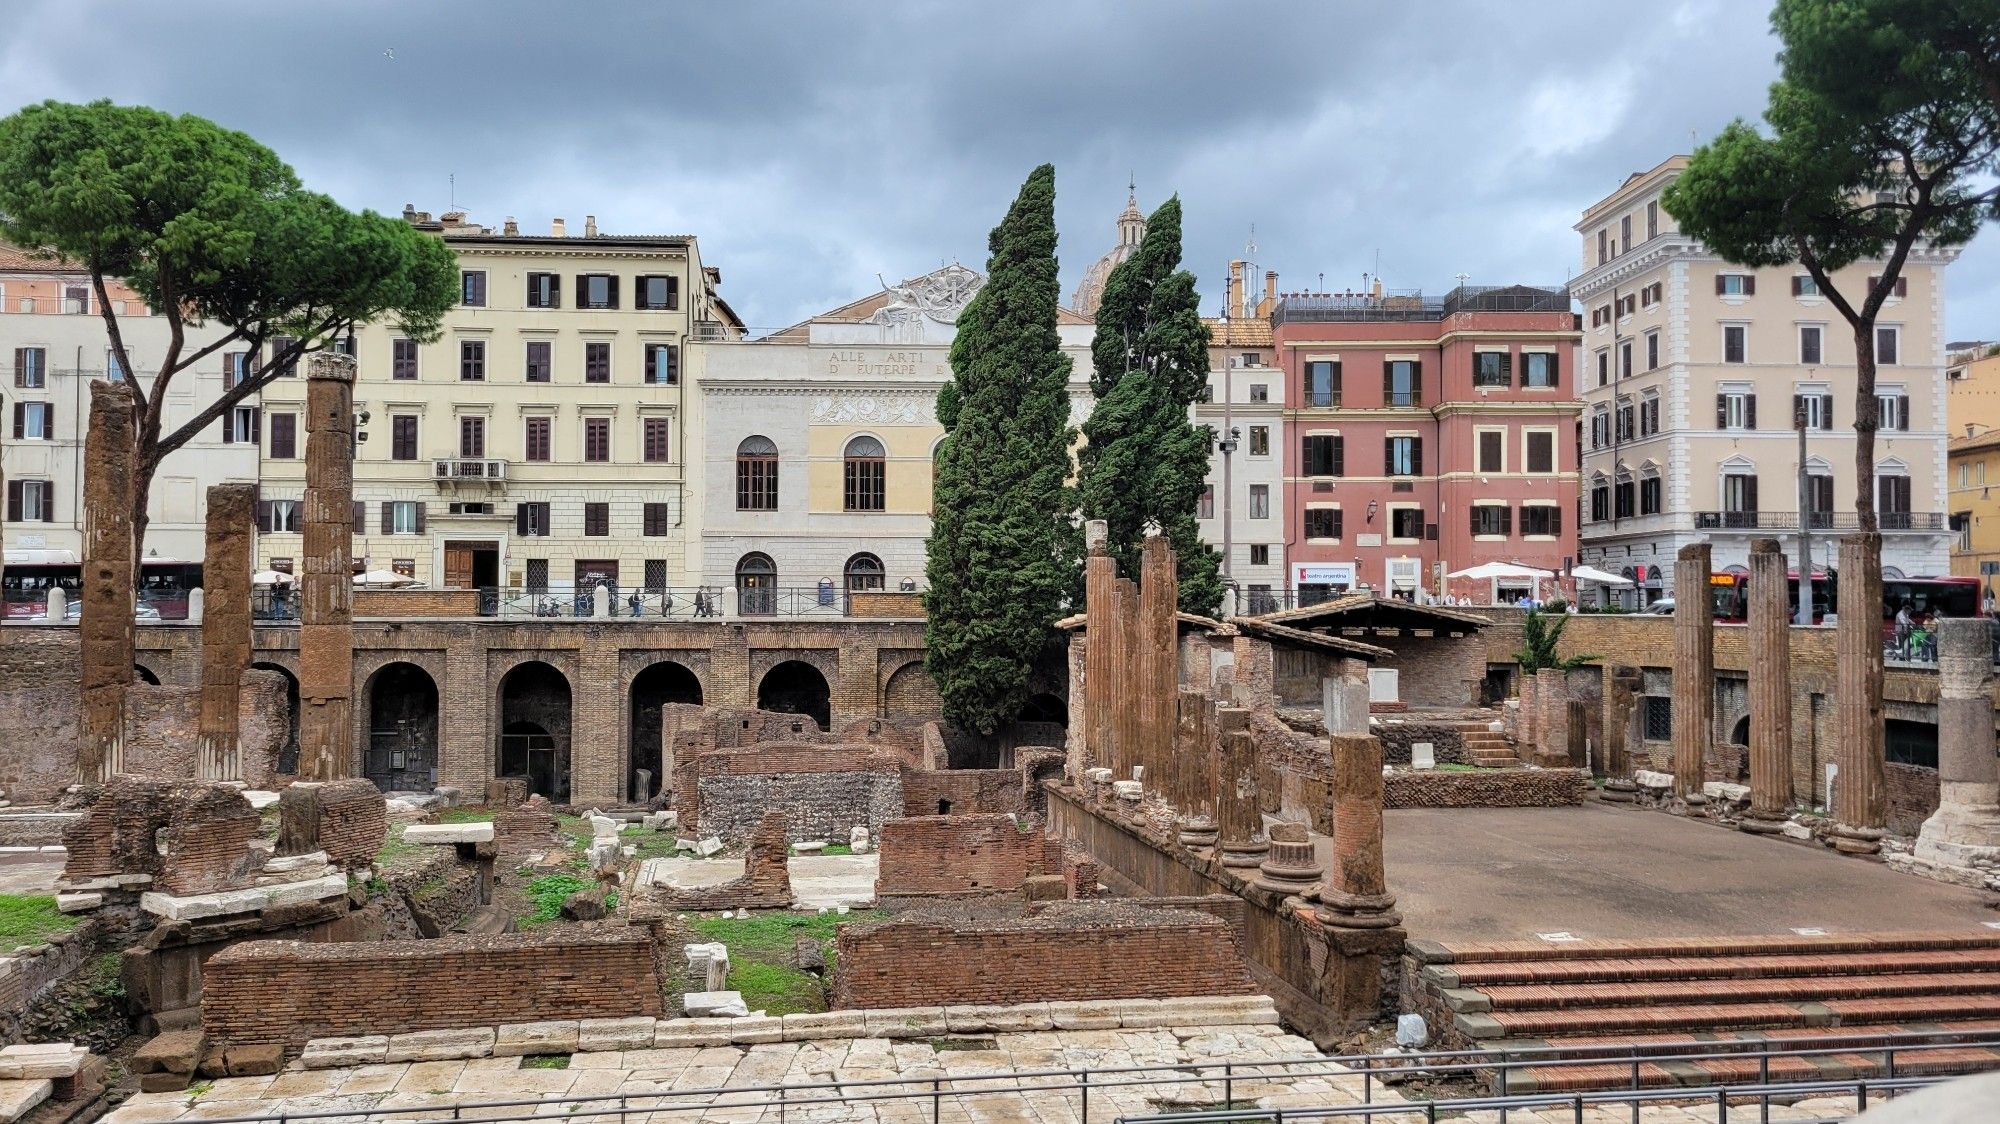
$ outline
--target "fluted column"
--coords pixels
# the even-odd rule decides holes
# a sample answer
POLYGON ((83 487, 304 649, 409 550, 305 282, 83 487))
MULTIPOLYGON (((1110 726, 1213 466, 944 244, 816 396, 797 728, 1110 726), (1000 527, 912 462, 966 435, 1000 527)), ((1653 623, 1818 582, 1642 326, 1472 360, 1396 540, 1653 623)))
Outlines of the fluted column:
POLYGON ((1254 744, 1248 729, 1249 710, 1239 707, 1218 708, 1216 719, 1221 749, 1217 772, 1218 823, 1223 865, 1235 868, 1256 868, 1269 850, 1269 841, 1264 831, 1256 784, 1254 744))
POLYGON ((1606 667, 1603 690, 1604 712, 1602 724, 1606 778, 1601 797, 1610 802, 1630 803, 1636 800, 1637 787, 1633 780, 1630 741, 1642 676, 1638 669, 1629 665, 1614 664, 1606 667))
POLYGON ((1075 767, 1079 776, 1091 768, 1112 766, 1113 715, 1116 698, 1114 657, 1118 646, 1114 635, 1116 564, 1106 551, 1106 524, 1100 520, 1086 523, 1086 539, 1089 551, 1085 572, 1086 622, 1084 660, 1084 682, 1086 690, 1086 720, 1080 758, 1075 767))
POLYGON ((1833 843, 1837 850, 1852 854, 1877 854, 1886 821, 1883 757, 1884 749, 1881 548, 1880 532, 1864 532, 1843 537, 1839 547, 1836 708, 1837 727, 1833 843))
POLYGON ((1791 741, 1790 615, 1786 559, 1776 539, 1760 538, 1751 542, 1748 598, 1751 804, 1738 826, 1750 833, 1775 833, 1788 817, 1791 795, 1790 753, 1791 741))
POLYGON ((1320 891, 1317 915, 1321 923, 1338 928, 1385 929, 1397 925, 1401 918, 1393 911, 1395 897, 1387 892, 1384 864, 1383 815, 1384 789, 1381 741, 1369 734, 1335 734, 1329 736, 1332 765, 1332 790, 1334 830, 1334 856, 1329 878, 1320 891))
POLYGON ((1674 621, 1675 641, 1672 706, 1672 739, 1676 785, 1680 796, 1692 810, 1704 805, 1705 762, 1713 741, 1714 713, 1714 640, 1713 607, 1710 597, 1711 549, 1706 542, 1681 547, 1676 561, 1674 621))
POLYGON ((127 693, 134 679, 135 614, 133 512, 136 448, 133 392, 128 384, 92 380, 89 429, 85 438, 83 561, 80 619, 80 687, 82 710, 77 780, 84 784, 100 783, 123 771, 127 693))
POLYGON ((233 780, 242 777, 239 753, 240 676, 252 656, 250 581, 257 487, 250 483, 222 483, 207 488, 203 586, 205 606, 202 622, 202 688, 197 763, 198 777, 207 780, 233 780))
POLYGON ((1141 730, 1139 749, 1134 764, 1144 768, 1144 788, 1162 799, 1171 800, 1172 794, 1166 777, 1175 739, 1179 676, 1177 563, 1169 541, 1159 534, 1149 535, 1142 547, 1138 622, 1140 688, 1132 702, 1139 713, 1141 730))
POLYGON ((325 781, 348 777, 353 770, 352 683, 352 567, 353 401, 354 359, 321 351, 311 356, 307 365, 307 443, 299 636, 300 700, 300 774, 303 779, 325 781))

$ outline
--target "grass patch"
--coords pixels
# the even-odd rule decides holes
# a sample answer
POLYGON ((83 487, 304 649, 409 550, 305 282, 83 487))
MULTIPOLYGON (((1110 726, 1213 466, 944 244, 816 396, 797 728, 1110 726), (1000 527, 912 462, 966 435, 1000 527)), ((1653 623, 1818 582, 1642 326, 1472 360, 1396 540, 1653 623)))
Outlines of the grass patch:
POLYGON ((635 848, 634 858, 641 860, 676 855, 676 836, 670 832, 662 832, 634 825, 624 828, 620 834, 621 844, 635 848))
POLYGON ((213 1090, 215 1084, 210 1080, 202 1080, 189 1085, 186 1092, 190 1099, 196 1099, 213 1090))
POLYGON ((1435 771, 1444 772, 1479 772, 1481 767, 1467 764, 1452 763, 1437 763, 1434 767, 1435 771))
POLYGON ((828 856, 839 855, 844 856, 853 854, 850 844, 828 842, 821 850, 800 853, 795 847, 788 852, 792 856, 797 857, 802 855, 808 857, 815 855, 824 855, 828 856))
POLYGON ((491 810, 467 808, 448 808, 437 813, 437 822, 441 824, 455 824, 489 822, 494 820, 495 813, 491 810))
POLYGON ((884 911, 861 911, 848 914, 767 913, 747 918, 693 917, 688 925, 706 940, 723 942, 730 949, 731 965, 727 986, 742 993, 747 1006, 774 1014, 814 1012, 825 1010, 820 978, 795 967, 797 939, 807 936, 819 944, 830 974, 835 966, 834 938, 840 925, 886 917, 884 911))
POLYGON ((551 1070, 564 1070, 570 1068, 571 1054, 550 1054, 548 1055, 528 1055, 523 1057, 520 1064, 520 1069, 551 1070))
POLYGON ((390 833, 382 848, 377 853, 374 864, 378 869, 401 861, 417 858, 424 850, 424 845, 405 841, 400 827, 390 833))
POLYGON ((857 911, 844 916, 831 912, 825 914, 765 913, 744 919, 700 917, 690 919, 690 926, 709 940, 722 942, 729 947, 733 959, 744 953, 781 953, 788 958, 793 954, 797 937, 807 934, 824 943, 832 940, 841 924, 887 917, 884 911, 857 911))
POLYGON ((763 961, 747 961, 739 965, 733 960, 727 979, 729 988, 740 992, 747 1007, 752 1010, 763 1010, 773 1016, 824 1010, 824 1000, 819 977, 798 969, 763 961))
POLYGON ((0 951, 9 951, 46 942, 52 938, 75 929, 81 923, 77 917, 60 913, 53 895, 0 895, 0 951))
MULTIPOLYGON (((597 882, 568 874, 554 874, 535 879, 527 885, 526 892, 537 908, 519 920, 518 928, 525 930, 559 920, 562 903, 573 894, 594 887, 597 882)), ((606 894, 607 909, 615 907, 617 898, 616 890, 606 894)))

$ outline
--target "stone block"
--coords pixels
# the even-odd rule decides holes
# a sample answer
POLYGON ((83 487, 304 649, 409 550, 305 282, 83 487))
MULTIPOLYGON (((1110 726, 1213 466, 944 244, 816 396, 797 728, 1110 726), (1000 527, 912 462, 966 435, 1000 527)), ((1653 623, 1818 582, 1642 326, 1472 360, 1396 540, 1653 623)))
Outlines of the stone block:
POLYGON ((102 905, 103 897, 100 892, 71 892, 56 894, 56 904, 60 913, 77 913, 95 910, 102 905))
POLYGON ((139 1076, 140 1092, 150 1093, 174 1092, 184 1090, 191 1084, 193 1075, 172 1073, 147 1073, 139 1076))
POLYGON ((430 1030, 410 1032, 389 1037, 385 1061, 390 1062, 457 1060, 491 1056, 497 1033, 490 1027, 430 1030))
POLYGON ((226 1075, 234 1077, 272 1075, 278 1073, 284 1066, 284 1049, 281 1044, 272 1043, 268 1044, 250 1044, 230 1047, 225 1052, 226 1075))
POLYGON ((306 854, 268 857, 263 864, 262 872, 266 874, 281 874, 308 871, 318 876, 330 862, 325 851, 313 851, 306 854))
POLYGON ((874 845, 868 828, 863 826, 856 826, 850 830, 849 843, 850 850, 853 854, 860 855, 871 853, 874 845))
POLYGON ((194 1073, 203 1053, 205 1038, 200 1029, 171 1031, 160 1035, 143 1044, 132 1056, 129 1068, 134 1072, 141 1073, 168 1072, 190 1075, 194 1073))
POLYGON ((748 1011, 740 992, 728 990, 715 991, 688 992, 684 997, 683 1006, 686 1013, 690 1018, 715 1017, 741 1017, 747 1015, 748 1011))
POLYGON ((390 1039, 387 1035, 367 1035, 363 1036, 321 1038, 309 1040, 305 1045, 298 1060, 305 1069, 341 1068, 385 1062, 390 1039))
POLYGON ((1055 1028, 1053 1016, 1048 1003, 1030 1003, 1014 1005, 981 1004, 948 1006, 944 1008, 948 1032, 953 1033, 995 1033, 1048 1031, 1055 1028))
POLYGON ((1108 1002, 1098 1001, 1059 1001, 1048 1004, 1055 1030, 1101 1030, 1118 1029, 1122 1023, 1119 1011, 1108 1002))
POLYGON ((1673 790, 1675 779, 1673 775, 1650 770, 1636 770, 1633 775, 1634 783, 1642 788, 1669 791, 1673 790))
POLYGON ((654 1044, 657 1020, 647 1016, 583 1019, 578 1022, 576 1047, 579 1052, 602 1052, 652 1048, 654 1044))
POLYGON ((802 855, 817 854, 824 851, 827 845, 825 840, 798 842, 790 846, 793 853, 802 855))
POLYGON ((1703 783, 1703 795, 1711 800, 1724 800, 1734 803, 1748 802, 1750 795, 1750 788, 1745 785, 1711 781, 1703 783))
POLYGON ((195 895, 179 896, 157 891, 149 891, 141 894, 140 907, 143 911, 172 920, 192 920, 254 912, 273 908, 328 900, 345 895, 349 889, 346 875, 336 873, 316 879, 195 895))
POLYGON ((649 813, 642 821, 643 826, 649 829, 662 832, 667 832, 676 830, 678 826, 678 812, 670 810, 649 813))
POLYGON ((280 796, 279 792, 260 790, 243 790, 241 794, 250 804, 253 810, 261 811, 280 802, 280 796))
POLYGON ((695 846, 696 853, 702 857, 710 857, 723 850, 723 845, 719 837, 709 836, 698 841, 695 846))
POLYGON ((555 1020, 517 1024, 502 1024, 497 1028, 491 1055, 497 1057, 571 1053, 578 1049, 579 1031, 578 1020, 555 1020))
POLYGON ((0 1121, 11 1122, 19 1120, 51 1097, 54 1083, 47 1079, 0 1082, 0 1121))
POLYGON ((865 1028, 869 1037, 892 1038, 915 1038, 932 1037, 946 1033, 948 1025, 943 1007, 924 1007, 920 1008, 894 1008, 869 1010, 865 1012, 865 1028))
POLYGON ((833 1011, 829 1012, 789 1014, 782 1016, 783 1041, 799 1041, 819 1039, 856 1039, 866 1036, 865 1013, 860 1011, 833 1011))
POLYGON ((1112 788, 1114 796, 1123 800, 1137 801, 1141 798, 1143 787, 1141 782, 1137 780, 1120 780, 1112 782, 1112 788))
POLYGON ((592 831, 593 839, 617 838, 622 828, 622 824, 618 820, 608 816, 593 812, 588 818, 592 831))
POLYGON ((679 1018, 657 1022, 653 1044, 655 1048, 666 1049, 675 1048, 721 1046, 730 1045, 728 1025, 735 1020, 712 1018, 679 1018))
POLYGON ((779 1042, 783 1040, 782 1018, 764 1015, 750 1016, 730 1019, 727 1033, 732 1044, 744 1045, 779 1042))
POLYGON ((32 1080, 74 1077, 89 1056, 88 1048, 65 1042, 42 1044, 16 1044, 0 1049, 0 1080, 32 1080))
POLYGON ((469 822, 465 823, 413 824, 404 829, 403 838, 405 842, 430 845, 490 842, 494 839, 494 824, 490 822, 469 822))

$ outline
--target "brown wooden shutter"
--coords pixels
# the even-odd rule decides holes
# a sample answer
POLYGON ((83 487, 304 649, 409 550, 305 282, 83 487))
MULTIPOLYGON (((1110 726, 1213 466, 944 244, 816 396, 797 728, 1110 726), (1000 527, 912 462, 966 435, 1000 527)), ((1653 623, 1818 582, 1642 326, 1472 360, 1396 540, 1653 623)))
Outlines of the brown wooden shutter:
POLYGON ((1559 389, 1561 382, 1560 352, 1548 352, 1547 357, 1547 369, 1549 377, 1549 387, 1559 389))
POLYGON ((589 291, 587 283, 588 274, 577 274, 575 280, 576 285, 575 296, 576 306, 580 309, 585 308, 589 291))
POLYGON ((1822 406, 1823 428, 1831 430, 1834 426, 1834 407, 1835 399, 1832 394, 1822 395, 1822 406))
POLYGON ((524 537, 528 535, 529 505, 524 502, 516 504, 516 535, 524 537))
POLYGON ((1562 509, 1558 506, 1549 508, 1548 529, 1550 534, 1559 536, 1562 532, 1562 509))
POLYGON ((1421 475, 1423 471, 1423 441, 1421 437, 1412 438, 1411 471, 1413 475, 1421 475))
POLYGON ((1384 476, 1394 475, 1395 468, 1394 461, 1394 446, 1395 438, 1384 438, 1384 476))
POLYGON ((24 503, 23 498, 23 481, 17 480, 7 481, 6 502, 6 519, 11 522, 21 522, 24 503))
POLYGON ((1753 430, 1757 429, 1757 395, 1753 393, 1746 396, 1746 429, 1753 430))
POLYGON ((365 535, 367 531, 367 510, 365 501, 355 500, 352 504, 353 526, 353 533, 357 535, 365 535))
POLYGON ((1481 508, 1477 505, 1468 508, 1469 520, 1468 528, 1470 533, 1477 535, 1481 532, 1480 521, 1481 508))
POLYGON ((425 533, 426 525, 427 501, 418 501, 416 507, 415 531, 419 534, 425 533))
POLYGON ((250 442, 254 444, 261 444, 261 407, 250 407, 251 428, 250 433, 250 442))
POLYGON ((1501 353, 1499 362, 1500 372, 1506 385, 1512 387, 1512 353, 1501 353))
POLYGON ((1790 280, 1791 295, 1795 297, 1801 296, 1803 292, 1803 278, 1797 275, 1793 275, 1790 280))
POLYGON ((24 387, 26 383, 26 348, 16 348, 13 353, 14 371, 13 385, 17 387, 24 387))
POLYGON ((1804 396, 1800 394, 1795 394, 1792 396, 1793 406, 1793 418, 1798 418, 1803 408, 1804 396))
POLYGON ((1501 513, 1500 530, 1501 535, 1511 535, 1513 527, 1513 507, 1504 505, 1499 508, 1501 513))
POLYGON ((392 534, 393 529, 393 501, 381 501, 380 506, 380 533, 384 535, 392 534))
POLYGON ((259 499, 256 504, 256 528, 259 532, 268 533, 272 530, 272 501, 259 499))
POLYGON ((616 275, 612 275, 608 278, 607 287, 608 294, 607 307, 611 309, 616 309, 620 307, 619 283, 621 279, 616 275))
POLYGON ((25 403, 17 401, 13 406, 13 438, 17 440, 24 439, 25 427, 25 403))
POLYGON ((1755 283, 1756 279, 1754 274, 1746 274, 1743 279, 1744 283, 1744 295, 1752 297, 1755 293, 1755 283))
POLYGON ((1745 487, 1744 491, 1746 510, 1750 512, 1755 512, 1759 510, 1758 495, 1758 477, 1754 475, 1745 477, 1745 487))
POLYGON ((1910 430, 1910 399, 1908 395, 1897 395, 1899 419, 1898 429, 1905 431, 1910 430))
POLYGON ((1724 295, 1726 283, 1726 275, 1719 273, 1714 278, 1715 294, 1719 296, 1724 295))
POLYGON ((1393 404, 1393 363, 1385 360, 1383 368, 1383 384, 1384 406, 1393 404))
POLYGON ((1332 438, 1333 446, 1333 453, 1332 476, 1344 476, 1344 436, 1337 435, 1332 438))
POLYGON ((1716 397, 1716 429, 1723 429, 1727 427, 1727 396, 1719 393, 1716 397))
POLYGON ((224 409, 221 417, 222 427, 222 434, 221 439, 222 443, 234 443, 234 409, 224 409))

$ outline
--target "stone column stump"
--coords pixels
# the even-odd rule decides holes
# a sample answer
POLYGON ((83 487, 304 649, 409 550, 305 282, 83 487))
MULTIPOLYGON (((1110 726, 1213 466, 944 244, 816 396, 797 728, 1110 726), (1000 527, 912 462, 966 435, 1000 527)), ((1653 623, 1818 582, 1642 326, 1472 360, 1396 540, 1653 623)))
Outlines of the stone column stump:
POLYGON ((1677 554, 1675 580, 1672 742, 1677 794, 1691 814, 1699 814, 1706 803, 1704 792, 1706 761, 1711 749, 1714 731, 1714 638, 1713 605, 1710 596, 1711 548, 1706 542, 1683 546, 1677 554))
POLYGON ((1887 821, 1884 760, 1885 725, 1882 701, 1883 677, 1883 640, 1879 607, 1883 602, 1881 575, 1881 535, 1877 531, 1844 536, 1839 545, 1837 648, 1835 777, 1832 840, 1835 849, 1851 854, 1878 854, 1887 821))
POLYGON ((1790 758, 1791 748, 1790 616, 1786 559, 1775 539, 1761 538, 1751 541, 1748 615, 1750 718, 1750 807, 1737 823, 1741 831, 1768 834, 1777 833, 1788 817, 1791 794, 1790 758))
POLYGON ((354 359, 344 356, 319 352, 308 359, 306 480, 300 589, 299 664, 300 698, 300 776, 326 782, 351 775, 354 755, 351 703, 353 668, 352 639, 352 495, 354 440, 353 401, 354 359))
POLYGON ((89 430, 85 437, 83 561, 80 626, 81 732, 77 779, 82 784, 104 783, 123 771, 127 694, 134 680, 135 616, 133 511, 135 480, 135 399, 128 384, 92 380, 89 430))
POLYGON ((1938 621, 1940 665, 1939 734, 1940 807, 1923 823, 1913 854, 1921 862, 2000 875, 2000 758, 1996 758, 1992 702, 1995 677, 1993 666, 1993 625, 1983 618, 1945 619, 1938 621))
POLYGON ((1396 899, 1387 891, 1383 855, 1383 758, 1380 740, 1370 735, 1330 734, 1334 836, 1334 858, 1329 878, 1320 891, 1316 914, 1321 923, 1333 928, 1364 929, 1392 928, 1401 922, 1393 907, 1396 899))

